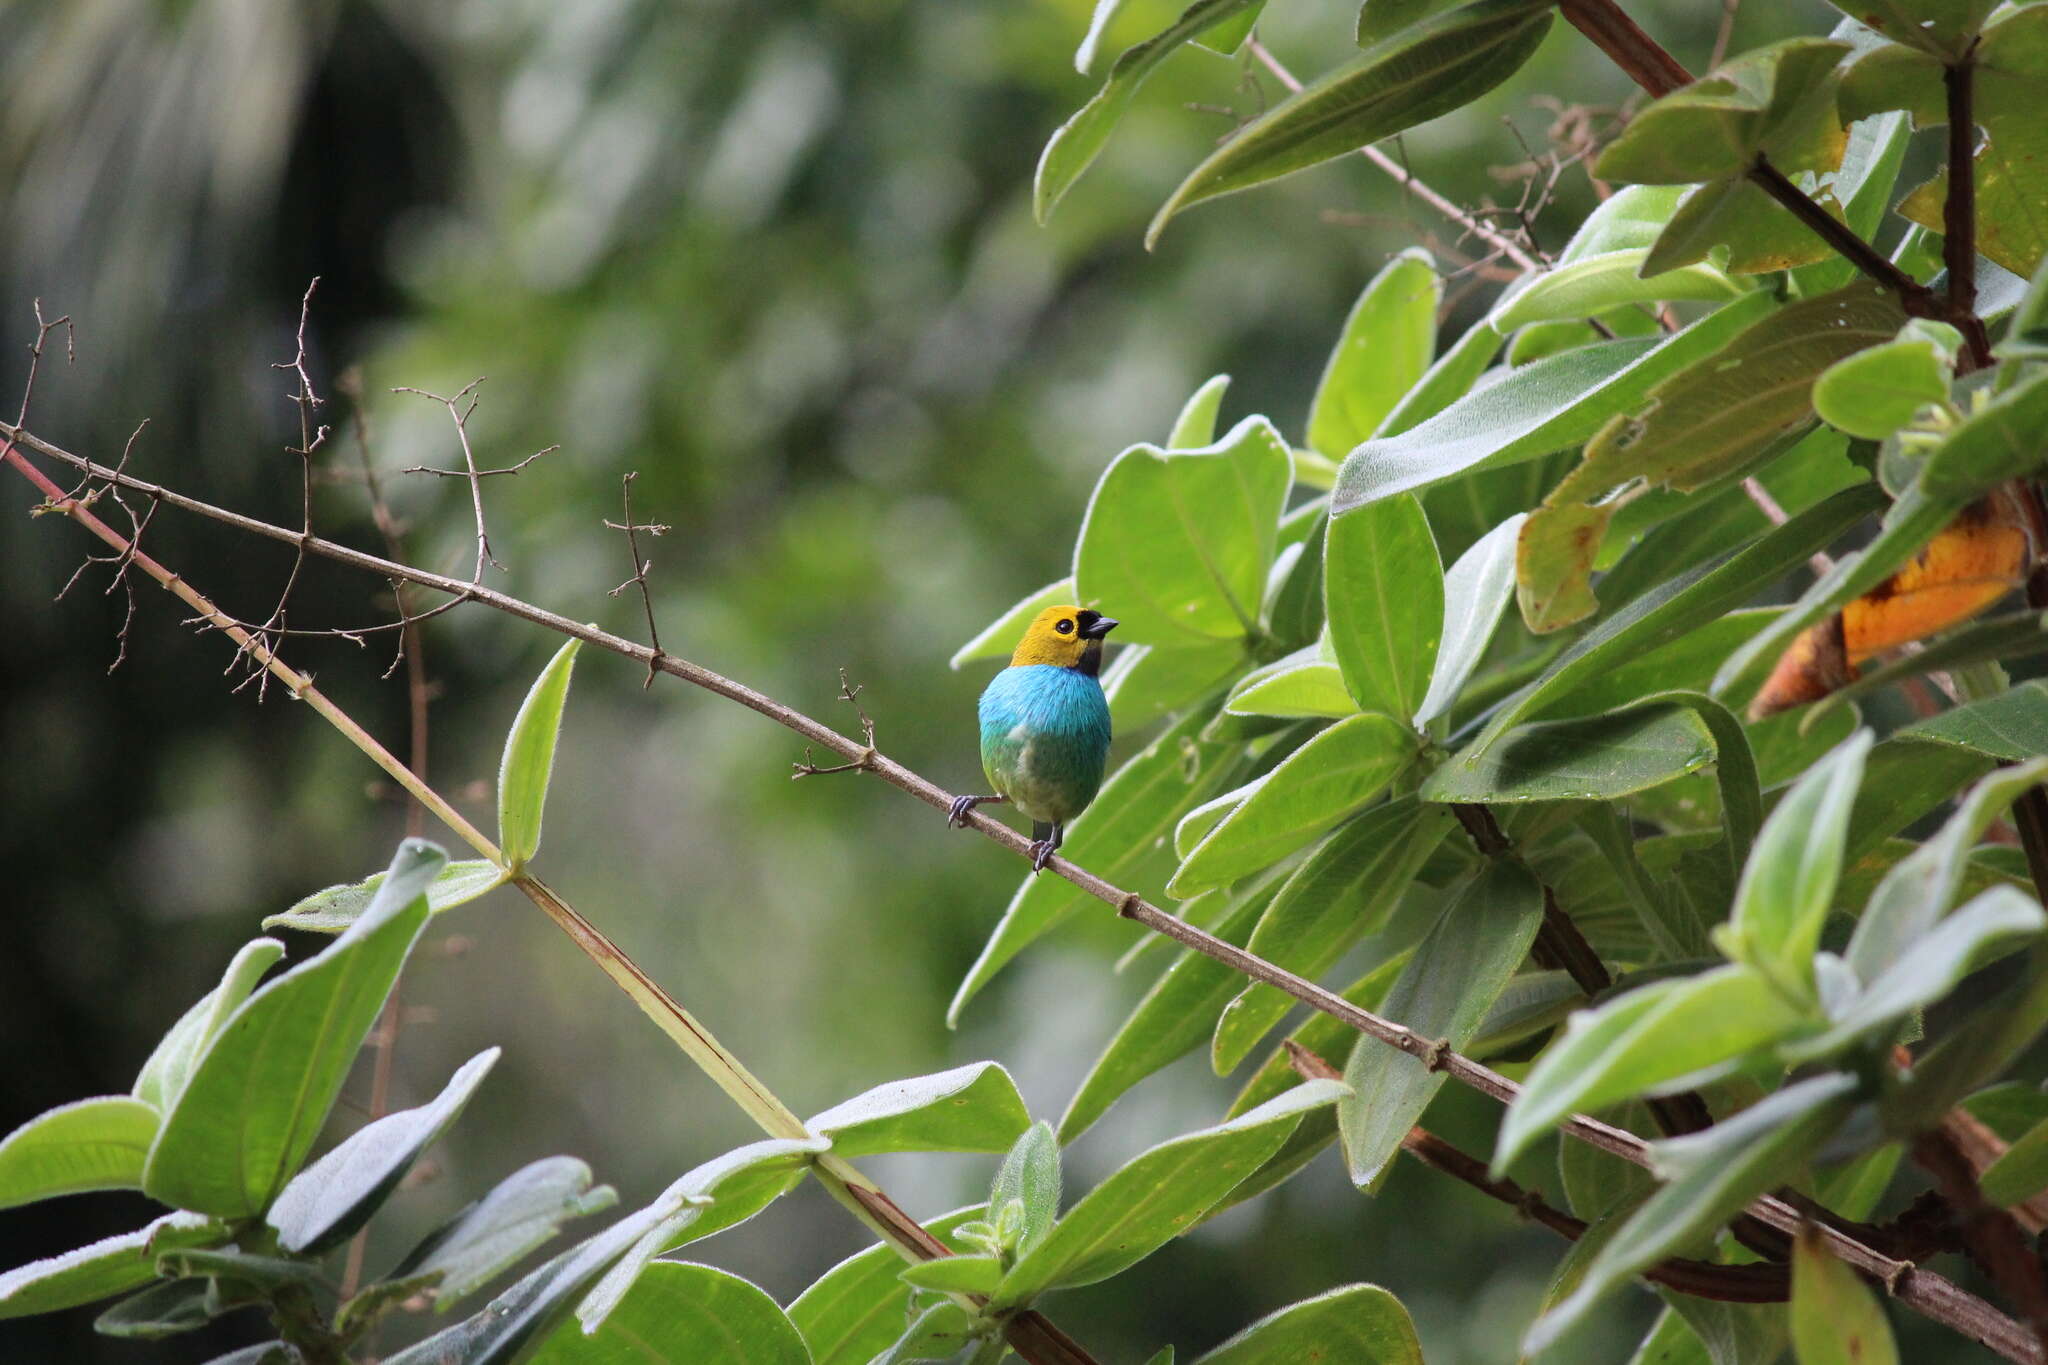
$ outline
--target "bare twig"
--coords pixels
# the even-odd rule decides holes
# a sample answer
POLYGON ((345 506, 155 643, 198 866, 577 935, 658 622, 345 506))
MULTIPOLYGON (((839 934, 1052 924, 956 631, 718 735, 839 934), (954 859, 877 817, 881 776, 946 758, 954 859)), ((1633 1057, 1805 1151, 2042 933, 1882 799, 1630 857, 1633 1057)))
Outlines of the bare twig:
POLYGON ((1727 53, 1735 21, 1742 0, 1722 0, 1722 12, 1707 66, 1710 71, 1720 67, 1727 53))
MULTIPOLYGON (((1361 155, 1403 186, 1404 190, 1459 226, 1467 233, 1482 240, 1526 271, 1541 270, 1542 263, 1513 238, 1486 224, 1417 178, 1392 157, 1369 143, 1359 149, 1361 155)), ((1300 92, 1302 85, 1254 35, 1246 40, 1246 50, 1263 65, 1291 92, 1300 92)))
POLYGON ((479 376, 450 397, 409 386, 395 387, 391 392, 413 394, 441 404, 448 412, 455 428, 464 462, 464 470, 452 471, 415 466, 405 471, 463 478, 469 485, 476 540, 476 560, 471 582, 481 584, 486 565, 504 570, 504 566, 493 556, 489 541, 481 488, 482 479, 495 474, 515 474, 540 457, 560 448, 552 446, 537 452, 512 467, 482 471, 477 467, 466 423, 478 404, 477 390, 488 376, 479 376))
POLYGON ((75 328, 68 314, 47 322, 43 317, 40 298, 33 300, 32 306, 38 329, 36 339, 29 348, 30 362, 16 421, 16 426, 26 423, 46 339, 50 333, 60 326, 65 328, 67 336, 66 364, 75 364, 75 328))
POLYGON ((2048 1272, 2027 1235, 2011 1213, 1986 1201, 1979 1189, 1974 1168, 1946 1128, 1936 1127, 1920 1135, 1911 1147, 1914 1157, 1929 1173, 1959 1219, 1963 1240, 1973 1259, 2018 1308, 2044 1353, 2048 1356, 2048 1272))
POLYGON ((793 764, 792 780, 815 775, 827 775, 841 772, 868 770, 876 756, 875 739, 875 723, 858 701, 861 686, 850 683, 846 669, 842 667, 839 671, 841 686, 839 698, 853 706, 862 729, 865 745, 863 751, 853 762, 827 767, 818 767, 810 761, 811 751, 808 745, 805 750, 805 761, 793 764))
MULTIPOLYGON (((610 529, 625 533, 633 568, 633 575, 607 594, 616 597, 629 586, 637 587, 649 630, 649 640, 657 659, 663 655, 647 580, 652 561, 641 557, 637 541, 638 532, 645 531, 655 538, 666 534, 672 529, 668 524, 635 522, 631 509, 630 490, 639 473, 635 471, 622 475, 623 524, 605 520, 603 524, 610 529)), ((651 661, 642 688, 650 688, 659 670, 651 661)))
MULTIPOLYGON (((773 720, 813 744, 855 761, 868 757, 867 771, 936 810, 949 810, 955 795, 895 761, 750 687, 671 654, 656 659, 651 648, 493 590, 315 539, 308 549, 338 562, 476 602, 667 673, 773 720)), ((1056 854, 1046 865, 1057 876, 1129 918, 1262 984, 1266 984, 1504 1104, 1516 1099, 1521 1088, 1504 1075, 1186 922, 1056 854)), ((2019 1363, 2048 1365, 2029 1330, 1943 1276, 1874 1248, 1838 1228, 1826 1226, 1820 1234, 1831 1253, 1871 1277, 1902 1303, 2019 1363)), ((561 906, 548 913, 693 1057, 714 1046, 696 1023, 581 917, 561 906)), ((1649 1147, 1640 1137, 1589 1117, 1573 1114, 1558 1125, 1566 1135, 1638 1165, 1649 1165, 1649 1147)), ((159 497, 168 504, 288 544, 295 533, 124 475, 122 485, 159 497)), ((313 708, 410 791, 417 785, 403 766, 303 679, 293 674, 313 708)), ((62 491, 11 444, 0 456, 32 482, 61 510, 113 545, 120 538, 82 506, 62 502, 62 491)), ((103 479, 115 472, 0 422, 0 436, 103 479)), ((1796 1232, 1808 1215, 1780 1198, 1766 1194, 1748 1206, 1750 1215, 1782 1232, 1796 1232)), ((1029 838, 978 811, 963 822, 1020 857, 1032 857, 1029 838)), ((427 791, 435 814, 480 852, 495 846, 454 809, 427 791)), ((159 566, 144 568, 181 597, 191 589, 159 566)), ((532 878, 521 878, 521 889, 547 909, 549 893, 532 878)), ((912 1235, 892 1222, 891 1242, 901 1248, 912 1235)), ((756 1115, 766 1101, 757 1096, 742 1105, 756 1115)), ((758 1086, 732 1058, 735 1074, 758 1086)), ((723 1086, 732 1079, 707 1065, 723 1086)))

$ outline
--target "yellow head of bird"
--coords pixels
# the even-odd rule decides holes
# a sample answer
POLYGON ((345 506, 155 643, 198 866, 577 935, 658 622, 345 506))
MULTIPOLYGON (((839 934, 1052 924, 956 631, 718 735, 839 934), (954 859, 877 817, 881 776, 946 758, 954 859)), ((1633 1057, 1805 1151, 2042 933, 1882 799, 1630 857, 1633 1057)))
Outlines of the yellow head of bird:
POLYGON ((1074 668, 1093 674, 1099 670, 1103 639, 1119 622, 1094 610, 1071 605, 1057 605, 1044 609, 1027 628, 1011 660, 1012 666, 1047 665, 1074 668))

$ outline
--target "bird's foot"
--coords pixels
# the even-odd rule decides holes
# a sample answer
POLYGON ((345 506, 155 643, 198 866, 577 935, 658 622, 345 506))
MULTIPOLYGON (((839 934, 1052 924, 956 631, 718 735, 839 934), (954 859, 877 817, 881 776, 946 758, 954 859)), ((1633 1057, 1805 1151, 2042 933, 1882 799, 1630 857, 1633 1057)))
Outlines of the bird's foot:
POLYGON ((1042 872, 1054 854, 1059 844, 1055 839, 1041 839, 1033 842, 1029 849, 1034 874, 1042 872))
POLYGON ((968 816, 978 805, 1003 802, 1008 798, 998 795, 965 795, 955 798, 950 806, 948 814, 948 826, 955 828, 964 827, 968 816))

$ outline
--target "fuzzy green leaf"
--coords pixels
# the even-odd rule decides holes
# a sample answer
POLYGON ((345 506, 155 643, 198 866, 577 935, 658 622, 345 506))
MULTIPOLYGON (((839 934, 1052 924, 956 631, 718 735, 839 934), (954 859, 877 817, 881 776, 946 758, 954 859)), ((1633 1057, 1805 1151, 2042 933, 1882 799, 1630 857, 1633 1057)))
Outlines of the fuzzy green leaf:
POLYGON ((0 1142, 0 1209, 65 1194, 97 1190, 140 1189, 148 1152, 161 1123, 156 1107, 128 1096, 109 1096, 79 1101, 50 1110, 22 1125, 0 1142))
POLYGON ((1444 581, 1435 543, 1419 500, 1402 494, 1333 515, 1327 534, 1324 574, 1324 602, 1331 644, 1349 691, 1362 710, 1405 718, 1417 711, 1427 690, 1443 625, 1444 581))
POLYGON ((1307 423, 1307 442, 1312 449, 1337 459, 1371 436, 1399 401, 1420 379, 1432 362, 1442 283, 1427 252, 1412 248, 1398 255, 1369 282, 1352 308, 1319 381, 1307 423))
POLYGON ((515 872, 539 850, 543 812, 565 703, 579 641, 571 639, 558 650, 531 687, 514 720, 504 748, 498 783, 499 841, 506 866, 515 872))
POLYGON ((1199 1359, 1194 1365, 1293 1365, 1321 1360, 1342 1361, 1350 1365, 1423 1365, 1422 1350, 1409 1314, 1393 1294, 1375 1285, 1355 1284, 1338 1288, 1268 1314, 1199 1359))
POLYGON ((920 1151, 1003 1152, 1030 1126, 1029 1114, 1008 1072, 996 1062, 980 1062, 931 1075, 886 1083, 814 1116, 805 1125, 813 1132, 831 1138, 834 1153, 849 1158, 887 1152, 920 1151))

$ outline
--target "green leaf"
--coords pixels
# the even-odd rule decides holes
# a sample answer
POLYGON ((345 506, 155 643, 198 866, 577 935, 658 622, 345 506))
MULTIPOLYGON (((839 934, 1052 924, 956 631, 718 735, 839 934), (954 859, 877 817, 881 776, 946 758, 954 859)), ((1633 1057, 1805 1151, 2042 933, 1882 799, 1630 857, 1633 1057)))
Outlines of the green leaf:
POLYGON ((1793 1246, 1790 1320, 1793 1345, 1799 1365, 1898 1365, 1899 1353, 1881 1302, 1855 1271, 1827 1251, 1819 1233, 1810 1227, 1801 1230, 1793 1246))
MULTIPOLYGON (((1967 502, 2000 482, 2037 473, 2044 462, 2039 433, 2048 422, 2048 372, 2037 371, 2023 377, 1988 400, 1972 406, 1966 418, 1927 457, 1917 484, 1931 499, 1967 502)), ((2048 10, 2036 10, 2045 20, 2048 10)))
POLYGON ((1094 491, 1077 547, 1075 575, 1079 604, 1110 611, 1121 622, 1122 638, 1140 644, 1188 645, 1253 635, 1276 545, 1276 525, 1292 480, 1292 461, 1284 442, 1264 418, 1250 416, 1212 446, 1196 451, 1165 452, 1148 445, 1133 446, 1114 459, 1094 491))
MULTIPOLYGON (((1131 47, 1118 57, 1101 89, 1055 132, 1042 152, 1035 173, 1033 191, 1034 212, 1040 224, 1047 221, 1062 198, 1096 158, 1129 107, 1138 88, 1159 64, 1197 35, 1224 23, 1252 4, 1255 0, 1195 0, 1170 27, 1147 41, 1131 47)), ((1084 40, 1082 51, 1092 56, 1090 44, 1084 40)), ((1091 25, 1090 38, 1098 31, 1091 25)))
POLYGON ((270 1208, 266 1219, 279 1235, 279 1244, 288 1252, 315 1256, 340 1244, 362 1227, 392 1193, 423 1153, 446 1130, 497 1060, 500 1050, 492 1047, 463 1064, 431 1104, 391 1114, 367 1124, 291 1181, 270 1208))
MULTIPOLYGON (((1729 275, 1749 275, 1812 267, 1834 254, 1826 241, 1777 202, 1753 180, 1740 176, 1713 180, 1690 191, 1641 268, 1648 273, 1672 272, 1710 259, 1729 275)), ((1822 211, 1839 220, 1840 208, 1824 190, 1811 194, 1822 211)))
POLYGON ((1373 435, 1384 439, 1401 433, 1432 417, 1469 392, 1500 346, 1501 336, 1484 319, 1468 329, 1430 367, 1389 412, 1373 435))
MULTIPOLYGON (((1104 1114, 1131 1087, 1199 1046, 1227 1002, 1241 989, 1242 978, 1229 967, 1191 949, 1182 951, 1160 976, 1118 1030, 1077 1089, 1059 1125, 1059 1141, 1069 1143, 1104 1114)), ((1214 932, 1229 943, 1242 944, 1274 890, 1277 878, 1265 878, 1233 897, 1235 905, 1214 932)))
POLYGON ((1743 471, 1773 443, 1810 421, 1814 412, 1811 394, 1816 378, 1840 359, 1893 338, 1906 320, 1893 294, 1872 284, 1859 284, 1779 308, 1732 339, 1724 352, 1699 361, 1652 388, 1638 413, 1613 418, 1588 444, 1583 462, 1546 500, 1546 507, 1589 501, 1631 479, 1687 492, 1743 471))
POLYGON ((1242 1116, 1156 1146, 1112 1173, 1061 1218, 1045 1241, 1010 1267, 991 1306, 1010 1307, 1027 1303, 1049 1288, 1090 1284, 1115 1275, 1191 1228, 1211 1206, 1276 1150, 1306 1112, 1329 1104, 1345 1091, 1336 1081, 1307 1082, 1242 1116))
POLYGON ((1428 686, 1443 626, 1444 578, 1433 537, 1419 500, 1404 494, 1357 507, 1332 518, 1327 534, 1324 573, 1324 602, 1331 644, 1349 691, 1361 709, 1404 718, 1418 710, 1428 686))
POLYGON ((951 1361, 972 1342, 976 1327, 974 1316, 955 1302, 943 1301, 924 1309, 908 1326, 888 1349, 874 1359, 871 1365, 903 1365, 917 1361, 951 1361))
MULTIPOLYGON (((1515 863, 1493 859, 1480 869, 1442 914, 1386 996, 1380 1012, 1424 1038, 1443 1040, 1452 1050, 1464 1048, 1529 950, 1543 915, 1543 890, 1526 869, 1515 863)), ((1339 1101, 1338 1120, 1352 1182, 1362 1187, 1374 1181, 1447 1078, 1418 1059, 1367 1036, 1355 1040, 1344 1075, 1351 1092, 1339 1101)))
POLYGON ((1348 153, 1464 105, 1505 80, 1531 56, 1549 29, 1548 5, 1537 0, 1478 0, 1451 12, 1435 15, 1378 43, 1257 118, 1189 174, 1155 216, 1145 237, 1149 249, 1172 217, 1194 203, 1246 188, 1348 153))
POLYGON ((1641 273, 1649 254, 1647 246, 1590 255, 1529 278, 1529 283, 1504 296, 1491 318, 1496 329, 1504 333, 1537 322, 1586 318, 1626 304, 1684 300, 1719 302, 1739 296, 1747 289, 1710 264, 1697 263, 1646 277, 1641 273))
POLYGON ((0 1319, 46 1314, 86 1304, 144 1285, 157 1278, 156 1258, 172 1249, 219 1244, 228 1240, 233 1229, 216 1219, 196 1213, 173 1212, 136 1231, 107 1238, 62 1254, 23 1265, 0 1274, 0 1319))
POLYGON ((1661 1288, 1656 1292, 1683 1320, 1704 1347, 1710 1365, 1760 1365, 1764 1362, 1776 1362, 1788 1347, 1790 1335, 1786 1312, 1775 1303, 1745 1304, 1703 1299, 1661 1288))
MULTIPOLYGON (((1449 812, 1402 795, 1344 825, 1294 871, 1261 914, 1246 946, 1248 951, 1270 963, 1313 980, 1364 938, 1378 932, 1423 865, 1455 822, 1449 812)), ((1211 1059, 1219 1076, 1233 1070, 1296 1002, 1272 986, 1255 983, 1244 987, 1216 1023, 1211 1059)))
POLYGON ((2026 1201, 2048 1186, 2048 1120, 2042 1120, 2011 1144, 1981 1175, 1979 1181, 1980 1190, 1986 1200, 1999 1207, 2011 1207, 2026 1201))
MULTIPOLYGON (((1821 177, 1821 189, 1840 204, 1845 224, 1858 236, 1869 241, 1876 236, 1887 211, 1911 135, 1910 121, 1902 114, 1884 114, 1859 120, 1849 130, 1840 166, 1821 177)), ((1790 277, 1799 295, 1807 298, 1847 284, 1858 274, 1854 264, 1831 250, 1823 260, 1797 268, 1790 277)))
POLYGON ((558 1156, 537 1160, 514 1173, 438 1228, 402 1260, 388 1279, 437 1277, 436 1310, 444 1313, 456 1300, 468 1296, 557 1234, 567 1220, 599 1212, 616 1204, 617 1192, 607 1184, 593 1187, 590 1167, 574 1157, 558 1156))
POLYGON ((545 1338, 534 1357, 556 1365, 787 1365, 812 1365, 811 1355, 796 1327, 767 1293, 747 1280, 710 1266, 684 1262, 659 1262, 648 1267, 616 1309, 594 1333, 586 1333, 574 1321, 565 1321, 545 1338))
POLYGON ((1451 803, 1477 803, 1620 799, 1702 769, 1716 761, 1715 739, 1695 712, 1677 707, 1646 705, 1621 713, 1575 720, 1537 722, 1518 726, 1482 748, 1467 748, 1437 768, 1421 788, 1424 800, 1451 803))
POLYGON ((1267 598, 1266 621, 1268 635, 1279 647, 1306 646, 1318 640, 1324 627, 1323 604, 1323 565, 1328 520, 1325 498, 1306 504, 1314 516, 1311 526, 1296 546, 1287 545, 1288 525, 1282 524, 1282 549, 1276 559, 1274 572, 1279 581, 1267 598))
POLYGON ((1783 172, 1831 169, 1839 159, 1841 135, 1835 116, 1833 71, 1852 48, 1846 42, 1809 38, 1794 38, 1742 53, 1707 76, 1660 98, 1636 115, 1599 156, 1595 172, 1600 178, 1641 184, 1676 185, 1742 175, 1764 154, 1783 172))
POLYGON ((128 1096, 110 1096, 79 1101, 45 1112, 0 1140, 0 1208, 12 1207, 63 1194, 96 1190, 140 1188, 147 1154, 161 1121, 156 1107, 128 1096))
POLYGON ((1812 1020, 1812 1016, 1792 1006, 1768 980, 1751 968, 1733 964, 1694 976, 1669 979, 1617 996, 1597 1008, 1573 1015, 1561 1036, 1540 1057, 1503 1120, 1493 1162, 1495 1173, 1504 1172, 1535 1140, 1573 1112, 1599 1109, 1636 1096, 1659 1093, 1685 1077, 1770 1046, 1812 1020))
POLYGON ((1523 514, 1516 514, 1483 536, 1461 555, 1443 578, 1443 630, 1427 691, 1412 720, 1419 727, 1445 714, 1453 706, 1490 643, 1513 589, 1515 555, 1523 514))
MULTIPOLYGON (((2048 17, 2031 6, 2014 7, 1985 29, 1973 55, 1975 122, 1985 131, 1971 165, 1976 189, 1977 252, 2023 278, 2032 275, 2048 246, 2048 189, 2037 169, 2048 150, 2048 133, 2037 116, 2039 84, 2048 72, 2048 17)), ((1948 176, 1945 169, 1899 204, 1899 214, 1936 232, 1942 228, 1948 176)), ((1919 83, 1925 89, 1929 69, 1938 83, 1941 63, 1923 59, 1919 83)))
POLYGON ((1600 606, 1589 581, 1609 524, 1620 502, 1612 501, 1594 507, 1566 501, 1560 506, 1542 506, 1527 515, 1518 533, 1514 566, 1517 604, 1524 623, 1531 633, 1541 635, 1562 629, 1594 615, 1600 606))
POLYGON ((850 1158, 886 1152, 924 1151, 1003 1152, 1030 1126, 1029 1114, 1010 1076, 1000 1064, 991 1061, 971 1064, 940 1073, 886 1083, 820 1113, 806 1122, 810 1131, 831 1138, 834 1153, 850 1158))
POLYGON ((1855 733, 1797 782, 1766 821, 1743 874, 1729 922, 1716 932, 1716 940, 1731 958, 1747 962, 1804 994, 1813 990, 1812 957, 1842 869, 1851 813, 1874 737, 1866 730, 1855 733))
MULTIPOLYGON (((908 1292, 899 1277, 904 1264, 894 1247, 878 1242, 839 1263, 801 1293, 787 1311, 810 1348, 813 1365, 867 1365, 902 1334, 908 1292)), ((926 1230, 952 1245, 950 1235, 957 1226, 983 1216, 984 1206, 977 1205, 951 1212, 925 1224, 926 1230)))
POLYGON ((1307 422, 1307 442, 1312 449, 1338 459, 1372 435, 1405 394, 1420 380, 1433 359, 1437 313, 1443 287, 1428 253, 1412 247, 1398 255, 1368 283, 1351 310, 1319 382, 1307 422))
POLYGON ((1292 718, 1339 718, 1359 714, 1359 707, 1346 687, 1340 667, 1322 658, 1317 645, 1310 645, 1278 661, 1250 672, 1233 685, 1223 704, 1227 714, 1292 718))
POLYGON ((562 646, 536 680, 519 709, 506 742, 499 775, 499 840, 505 866, 515 874, 539 850, 544 806, 565 702, 579 641, 571 639, 562 646))
POLYGON ((913 1288, 949 1293, 989 1295, 995 1291, 1003 1273, 1003 1265, 995 1255, 977 1254, 948 1256, 907 1265, 899 1277, 913 1288))
MULTIPOLYGON (((382 870, 359 882, 331 886, 262 921, 263 928, 288 928, 317 933, 338 933, 347 929, 374 900, 386 874, 382 870)), ((510 880, 510 874, 486 859, 448 862, 425 890, 430 914, 436 914, 474 900, 510 880)))
POLYGON ((1075 602, 1077 594, 1071 574, 1030 594, 1002 614, 985 629, 961 646, 949 660, 949 666, 956 671, 970 662, 1010 658, 1029 623, 1047 607, 1075 602))
POLYGON ((209 1285, 202 1281, 177 1281, 154 1284, 108 1308, 94 1321, 94 1331, 102 1335, 137 1340, 157 1340, 203 1328, 221 1310, 211 1300, 209 1285))
MULTIPOLYGON (((1844 956, 1859 981, 1871 984, 1908 957, 1948 911, 1960 889, 1970 852, 1992 823, 2024 792, 2048 775, 2048 760, 2038 760, 1994 773, 1972 788, 1940 831, 1920 844, 1885 875, 1861 916, 1844 956)), ((2048 701, 2048 695, 2037 693, 2037 700, 2048 701)))
POLYGON ((284 955, 285 946, 277 940, 265 938, 250 941, 237 952, 223 976, 221 984, 188 1009, 156 1047, 139 1072, 133 1091, 136 1098, 166 1112, 177 1100, 198 1061, 226 1021, 248 996, 265 973, 284 955))
POLYGON ((1895 339, 1840 359, 1815 381, 1812 392, 1813 406, 1823 420, 1852 436, 1883 441, 1912 422, 1924 407, 1947 401, 1955 352, 1961 343, 1961 334, 1946 324, 1913 318, 1906 323, 1895 339))
POLYGON ((1113 724, 1119 734, 1143 729, 1158 719, 1183 710, 1205 698, 1242 670, 1246 661, 1244 641, 1225 640, 1185 646, 1124 645, 1100 679, 1110 706, 1113 724))
POLYGON ((1733 337, 1777 307, 1767 295, 1754 293, 1728 303, 1673 336, 1632 338, 1580 347, 1512 369, 1496 383, 1477 388, 1429 419, 1393 436, 1378 436, 1355 449, 1344 461, 1332 496, 1333 514, 1471 472, 1521 463, 1585 443, 1616 415, 1637 409, 1654 386, 1698 361, 1720 354, 1733 337))
POLYGON ((180 1249, 166 1253, 158 1258, 158 1274, 174 1278, 211 1278, 228 1282, 241 1290, 268 1291, 286 1286, 321 1287, 324 1281, 317 1266, 305 1260, 254 1254, 228 1248, 224 1249, 180 1249))
POLYGON ((1060 1146, 1050 1125, 1042 1121, 1032 1124, 1010 1149, 991 1185, 989 1207, 995 1217, 1004 1217, 1012 1204, 1020 1210, 1021 1230, 1013 1249, 1020 1252, 1029 1251, 1045 1238, 1057 1217, 1061 1188, 1060 1146))
POLYGON ((1205 448, 1214 442, 1217 417, 1231 377, 1220 373, 1207 381, 1191 396, 1178 415, 1169 433, 1166 447, 1173 450, 1205 448))
POLYGON ((1353 1284, 1334 1289, 1265 1316, 1199 1359, 1195 1365, 1291 1365, 1320 1360, 1343 1361, 1350 1365, 1423 1365, 1423 1355, 1410 1316, 1393 1293, 1372 1284, 1353 1284))
POLYGON ((1472 747, 1481 750, 1508 729, 1609 670, 1715 620, 1784 575, 1883 503, 1883 493, 1872 484, 1860 484, 1833 495, 1743 548, 1670 579, 1617 610, 1566 649, 1537 680, 1519 692, 1496 712, 1472 747))
POLYGON ((1683 1248, 1722 1223, 1760 1193, 1784 1181, 1828 1138, 1854 1104, 1855 1078, 1837 1073, 1817 1076, 1793 1084, 1703 1132, 1651 1144, 1653 1163, 1668 1183, 1639 1208, 1596 1257, 1579 1289, 1536 1323, 1524 1338, 1523 1351, 1532 1354, 1545 1348, 1621 1282, 1683 1248))
POLYGON ((694 1168, 670 1184, 634 1221, 652 1217, 626 1249, 607 1258, 607 1268, 577 1306, 576 1315, 586 1333, 594 1332, 626 1298, 631 1287, 658 1256, 752 1218, 801 1181, 818 1155, 832 1147, 829 1138, 765 1139, 744 1145, 694 1168))
POLYGON ((374 901, 356 922, 322 952, 260 988, 235 1010, 202 1058, 159 1132, 146 1164, 143 1189, 163 1203, 237 1219, 261 1215, 303 1162, 429 914, 424 890, 445 864, 445 854, 424 840, 404 840, 374 901))
MULTIPOLYGON (((1850 17, 1896 43, 1907 44, 1947 61, 1965 56, 1987 15, 1994 9, 1998 0, 1829 0, 1850 17)), ((1802 1357, 1801 1365, 1815 1365, 1802 1357)))
POLYGON ((509 1365, 548 1334, 576 1298, 663 1215, 664 1204, 658 1203, 620 1220, 604 1231, 555 1256, 498 1295, 482 1311, 382 1360, 382 1365, 445 1365, 452 1360, 467 1365, 509 1365))
MULTIPOLYGON (((1181 816, 1216 793, 1238 770, 1239 743, 1201 738, 1213 712, 1201 707, 1172 726, 1111 775, 1093 803, 1067 827, 1063 854, 1114 884, 1145 889, 1147 868, 1156 858, 1171 870, 1171 834, 1181 816)), ((1062 879, 1026 875, 986 945, 957 990, 947 1012, 948 1026, 955 1026, 966 1005, 992 977, 1028 945, 1090 900, 1086 893, 1062 879)))
POLYGON ((1243 800, 1217 823, 1188 854, 1166 888, 1179 900, 1263 869, 1309 842, 1321 831, 1372 802, 1414 757, 1417 739, 1406 726, 1383 715, 1365 714, 1342 720, 1319 733, 1246 790, 1243 800))
POLYGON ((2048 918, 2031 898, 2007 885, 1984 892, 1943 920, 1914 944, 1912 952, 1893 964, 1845 1002, 1830 1001, 1831 1027, 1817 1039, 1784 1050, 1788 1060, 1802 1061, 1828 1055, 1861 1036, 1904 1019, 1914 1011, 1944 998, 1971 972, 2015 940, 2037 936, 2048 928, 2048 918))

